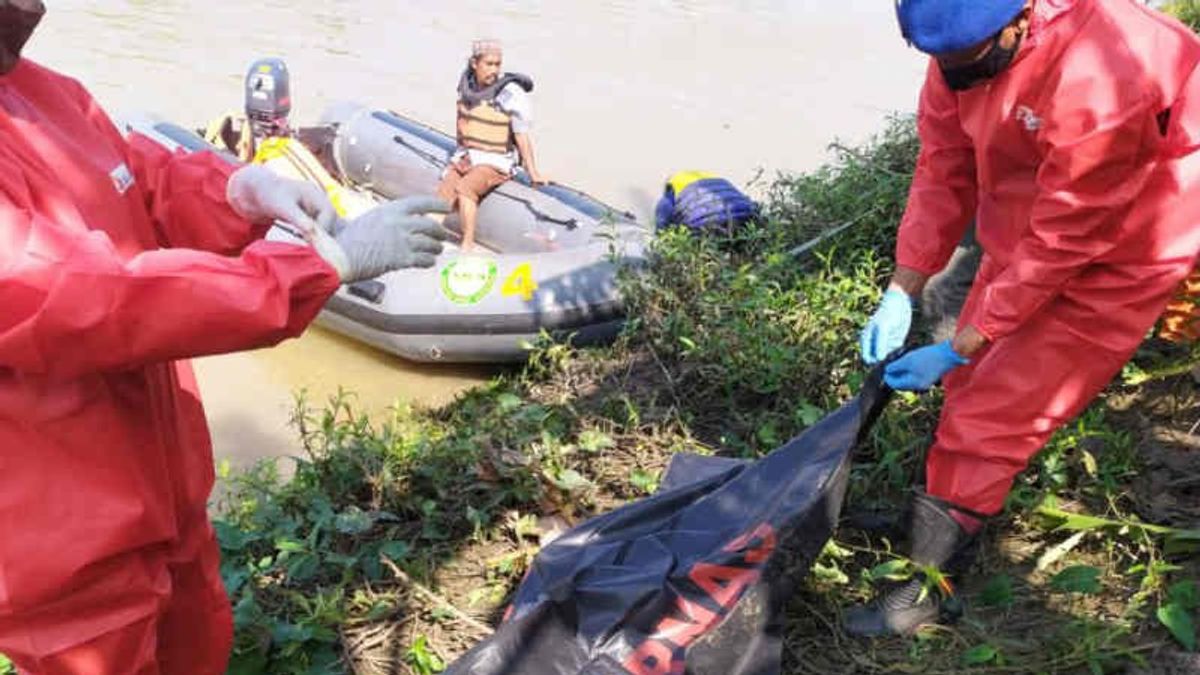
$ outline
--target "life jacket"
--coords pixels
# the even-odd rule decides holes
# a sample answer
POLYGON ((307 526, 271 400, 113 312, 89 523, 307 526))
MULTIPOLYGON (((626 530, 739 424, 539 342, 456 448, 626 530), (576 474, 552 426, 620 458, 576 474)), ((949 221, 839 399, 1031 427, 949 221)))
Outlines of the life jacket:
POLYGON ((468 109, 462 103, 458 107, 458 143, 461 147, 506 155, 513 150, 513 139, 511 131, 511 115, 502 111, 491 102, 485 102, 468 109))
POLYGON ((249 162, 255 154, 255 142, 253 136, 252 126, 244 113, 237 111, 231 111, 211 121, 206 128, 203 135, 205 140, 218 148, 226 150, 238 157, 242 162, 249 162))
POLYGON ((265 166, 278 175, 313 183, 324 189, 339 216, 346 218, 352 218, 363 213, 376 205, 373 200, 340 184, 330 175, 311 151, 296 139, 288 137, 269 137, 261 140, 253 162, 265 166))
POLYGON ((468 67, 463 73, 459 80, 457 113, 458 144, 462 147, 506 155, 513 150, 513 139, 511 129, 511 116, 500 109, 495 99, 505 87, 514 82, 527 92, 533 89, 532 78, 516 73, 506 73, 487 87, 476 87, 472 69, 468 67))
POLYGON ((234 111, 213 120, 205 130, 204 137, 207 142, 220 149, 225 149, 235 154, 240 161, 264 165, 278 175, 314 183, 324 189, 340 217, 355 217, 376 205, 372 200, 345 187, 335 180, 317 158, 302 142, 289 136, 270 136, 257 141, 254 137, 251 124, 244 114, 234 111))
POLYGON ((684 225, 694 230, 704 230, 718 228, 730 229, 756 218, 759 212, 758 205, 726 179, 708 173, 696 171, 685 171, 673 175, 667 182, 663 196, 656 211, 656 224, 659 229, 678 224, 684 225))

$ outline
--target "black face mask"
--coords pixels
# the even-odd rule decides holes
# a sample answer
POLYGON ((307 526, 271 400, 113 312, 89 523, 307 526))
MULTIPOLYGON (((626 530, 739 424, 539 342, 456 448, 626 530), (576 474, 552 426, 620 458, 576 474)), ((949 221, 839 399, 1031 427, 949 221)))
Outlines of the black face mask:
POLYGON ((22 51, 45 13, 45 6, 41 0, 0 0, 0 74, 5 74, 11 71, 19 61, 22 51))
POLYGON ((990 48, 984 56, 975 61, 966 64, 955 66, 946 66, 939 63, 939 67, 946 83, 952 91, 964 91, 995 77, 1008 68, 1015 56, 1021 44, 1021 36, 1017 39, 1011 49, 1004 49, 1000 43, 1000 34, 996 35, 990 48))

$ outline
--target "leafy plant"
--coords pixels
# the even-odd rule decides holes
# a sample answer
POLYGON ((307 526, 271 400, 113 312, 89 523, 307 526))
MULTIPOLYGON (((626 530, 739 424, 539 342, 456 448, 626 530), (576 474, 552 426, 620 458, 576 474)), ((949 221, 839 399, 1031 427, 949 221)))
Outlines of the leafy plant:
POLYGON ((987 644, 982 644, 974 647, 963 654, 963 664, 969 666, 979 666, 992 664, 1003 665, 1003 660, 999 650, 991 645, 987 644))
POLYGON ((658 476, 642 469, 635 469, 630 475, 630 483, 644 494, 653 494, 658 488, 658 476))
POLYGON ((1011 606, 1014 601, 1013 580, 1011 576, 1005 574, 996 576, 990 579, 979 596, 979 602, 984 606, 1007 608, 1011 606))
POLYGON ((1099 579, 1103 571, 1095 567, 1083 565, 1075 565, 1064 569, 1052 577, 1050 581, 1050 587, 1061 592, 1091 595, 1099 593, 1101 589, 1099 579))
POLYGON ((903 559, 893 559, 876 566, 867 572, 867 577, 873 581, 885 580, 896 581, 902 581, 911 578, 915 570, 914 566, 910 561, 903 559))
MULTIPOLYGON (((400 407, 384 419, 367 419, 342 396, 316 411, 300 404, 296 418, 303 453, 289 482, 270 464, 230 476, 215 525, 224 556, 222 571, 235 611, 237 642, 231 673, 301 674, 329 668, 355 631, 388 633, 387 621, 404 621, 406 638, 387 653, 416 673, 438 672, 488 626, 457 636, 476 621, 460 608, 495 619, 557 519, 570 522, 656 491, 670 454, 681 451, 757 458, 813 425, 861 389, 866 375, 855 340, 885 281, 918 147, 912 118, 896 118, 878 137, 858 148, 833 145, 833 162, 812 174, 780 176, 765 187, 765 222, 723 238, 698 238, 681 231, 667 232, 653 244, 650 265, 621 272, 628 317, 625 334, 611 349, 578 351, 544 333, 531 346, 528 367, 501 376, 435 411, 400 407), (454 599, 439 597, 438 579, 468 578, 454 599)), ((1014 533, 1039 571, 1062 569, 1042 588, 1039 573, 1017 594, 1015 577, 1028 573, 1023 564, 984 555, 982 573, 992 577, 975 595, 979 609, 951 631, 922 631, 914 639, 856 644, 837 632, 838 607, 866 600, 876 581, 922 577, 924 592, 945 592, 950 582, 940 573, 895 557, 889 532, 859 531, 844 524, 817 558, 788 623, 791 674, 835 672, 851 663, 865 672, 960 672, 967 668, 1012 672, 1112 672, 1139 659, 1144 647, 1170 633, 1185 647, 1194 645, 1194 601, 1166 579, 1193 570, 1176 555, 1200 546, 1200 533, 1146 523, 1131 509, 1130 481, 1139 474, 1138 438, 1103 399, 1059 432, 1017 485, 1000 529, 1014 533), (1121 608, 1100 617, 1091 610, 1100 606, 1121 608)), ((883 514, 881 531, 901 521, 901 506, 920 474, 941 401, 936 393, 897 395, 854 455, 846 500, 849 507, 883 514)))
POLYGON ((1200 607, 1200 592, 1195 581, 1187 580, 1172 585, 1168 591, 1166 600, 1156 612, 1156 617, 1187 650, 1195 652, 1197 648, 1197 636, 1195 618, 1197 608, 1200 607))
POLYGON ((1173 15, 1195 31, 1200 31, 1200 1, 1196 0, 1174 0, 1165 5, 1163 9, 1168 13, 1173 15))
POLYGON ((445 670, 446 666, 445 662, 430 649, 427 637, 423 635, 416 638, 406 654, 406 660, 413 668, 418 675, 435 675, 445 670))

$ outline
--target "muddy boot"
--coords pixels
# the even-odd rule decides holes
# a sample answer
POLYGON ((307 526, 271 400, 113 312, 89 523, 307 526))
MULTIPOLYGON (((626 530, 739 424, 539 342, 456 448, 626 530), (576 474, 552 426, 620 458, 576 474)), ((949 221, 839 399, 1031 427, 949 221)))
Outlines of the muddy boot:
MULTIPOLYGON (((873 603, 848 610, 844 617, 844 628, 848 634, 859 636, 908 635, 924 624, 953 622, 962 614, 962 606, 947 581, 942 588, 925 591, 926 575, 919 570, 911 579, 894 585, 873 603)), ((910 559, 917 565, 942 569, 965 569, 969 564, 970 546, 983 523, 983 518, 919 492, 914 498, 910 530, 910 559)))

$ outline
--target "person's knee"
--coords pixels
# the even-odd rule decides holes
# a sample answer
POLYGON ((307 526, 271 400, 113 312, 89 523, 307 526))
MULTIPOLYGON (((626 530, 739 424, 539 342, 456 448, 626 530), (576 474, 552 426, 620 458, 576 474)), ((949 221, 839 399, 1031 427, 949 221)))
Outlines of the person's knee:
POLYGON ((452 209, 455 205, 455 201, 457 197, 457 187, 453 181, 447 180, 443 180, 437 188, 435 193, 437 197, 448 203, 452 209))
POLYGON ((455 191, 455 197, 460 205, 467 203, 477 206, 480 200, 480 196, 474 186, 468 185, 464 182, 456 186, 455 191))

